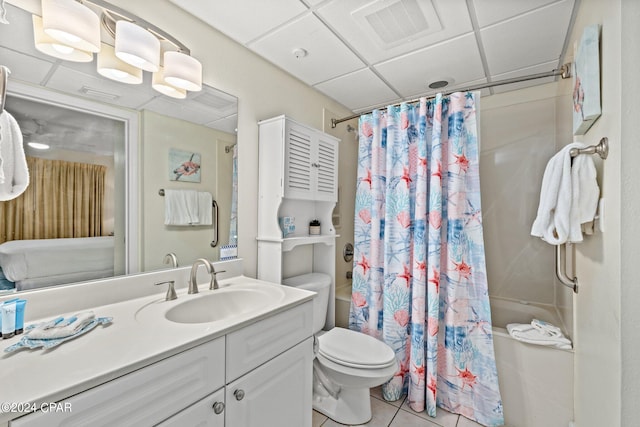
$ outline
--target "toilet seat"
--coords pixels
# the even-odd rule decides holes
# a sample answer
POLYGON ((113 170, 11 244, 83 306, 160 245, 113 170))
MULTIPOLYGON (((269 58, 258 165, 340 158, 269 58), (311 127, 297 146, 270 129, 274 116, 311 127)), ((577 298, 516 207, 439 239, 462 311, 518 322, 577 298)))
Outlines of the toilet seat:
POLYGON ((366 369, 380 369, 392 366, 396 363, 395 353, 389 346, 373 337, 369 336, 365 334, 342 328, 336 327, 318 337, 320 343, 318 353, 323 357, 339 365, 355 368, 366 369))

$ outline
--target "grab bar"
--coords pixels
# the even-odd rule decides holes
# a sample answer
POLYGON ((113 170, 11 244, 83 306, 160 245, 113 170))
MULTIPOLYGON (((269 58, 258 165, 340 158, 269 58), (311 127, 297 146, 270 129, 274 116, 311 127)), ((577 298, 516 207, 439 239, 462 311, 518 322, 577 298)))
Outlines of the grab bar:
MULTIPOLYGON (((561 284, 572 289, 574 293, 578 293, 578 281, 577 277, 569 278, 566 273, 566 252, 568 243, 556 246, 556 275, 561 284), (564 246, 564 252, 562 249, 564 246)), ((605 159, 608 157, 609 146, 607 137, 603 137, 597 145, 593 145, 583 148, 571 148, 570 153, 571 157, 576 157, 582 154, 598 154, 600 158, 605 159)))
POLYGON ((569 278, 565 272, 566 266, 566 259, 567 244, 561 245, 556 245, 556 275, 561 284, 568 287, 572 289, 574 293, 578 293, 578 282, 577 277, 569 278), (562 249, 564 246, 564 252, 562 249))
POLYGON ((214 199, 213 201, 213 212, 214 220, 213 218, 214 226, 214 237, 210 244, 211 247, 216 247, 218 243, 218 204, 214 199))

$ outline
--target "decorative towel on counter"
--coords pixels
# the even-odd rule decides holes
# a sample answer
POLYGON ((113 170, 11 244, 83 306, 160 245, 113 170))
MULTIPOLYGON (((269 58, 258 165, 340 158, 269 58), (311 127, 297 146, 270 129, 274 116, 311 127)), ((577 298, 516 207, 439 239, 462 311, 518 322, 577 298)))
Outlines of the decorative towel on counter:
POLYGON ((583 238, 581 225, 593 221, 595 216, 599 197, 599 189, 596 178, 596 172, 592 157, 588 155, 579 155, 572 160, 570 153, 571 148, 585 148, 582 143, 571 143, 566 146, 550 159, 543 176, 539 205, 536 218, 532 226, 531 235, 540 237, 549 244, 556 245, 581 242, 583 238))
POLYGON ((90 331, 100 324, 108 324, 112 322, 112 317, 102 317, 96 318, 93 312, 89 311, 76 314, 68 318, 59 317, 49 321, 27 326, 25 334, 20 341, 6 348, 4 352, 12 352, 24 348, 32 349, 41 347, 45 349, 56 347, 64 342, 78 337, 90 331))
POLYGON ((572 349, 572 342, 562 334, 560 328, 549 323, 534 318, 530 324, 523 324, 513 323, 507 325, 507 330, 510 336, 517 340, 528 343, 533 344, 554 347, 562 349, 572 349))
POLYGON ((199 199, 198 192, 194 190, 173 190, 165 189, 165 225, 175 225, 180 226, 199 225, 200 220, 199 213, 199 199))
POLYGON ((0 201, 4 201, 13 199, 19 196, 25 191, 29 184, 29 173, 24 150, 21 130, 16 120, 6 110, 0 113, 0 201))

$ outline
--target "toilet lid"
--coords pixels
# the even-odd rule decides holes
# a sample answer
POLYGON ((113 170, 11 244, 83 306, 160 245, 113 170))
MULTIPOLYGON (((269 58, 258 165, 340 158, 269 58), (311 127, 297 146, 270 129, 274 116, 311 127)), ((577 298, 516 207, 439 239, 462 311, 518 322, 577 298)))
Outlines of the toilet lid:
POLYGON ((365 334, 342 328, 336 327, 325 333, 318 338, 320 343, 318 352, 324 357, 334 362, 345 366, 365 368, 383 368, 391 366, 395 361, 395 353, 389 346, 373 337, 369 336, 365 334))

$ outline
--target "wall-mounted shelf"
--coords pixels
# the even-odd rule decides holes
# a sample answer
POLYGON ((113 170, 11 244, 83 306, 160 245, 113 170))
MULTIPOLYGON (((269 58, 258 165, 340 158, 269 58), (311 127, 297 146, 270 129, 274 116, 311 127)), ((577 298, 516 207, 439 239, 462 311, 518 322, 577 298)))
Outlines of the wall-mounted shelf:
POLYGON ((329 235, 306 235, 292 236, 280 239, 262 238, 259 237, 255 240, 267 242, 282 243, 282 252, 288 252, 298 246, 305 245, 321 244, 330 245, 335 245, 335 239, 341 236, 334 234, 329 235))

